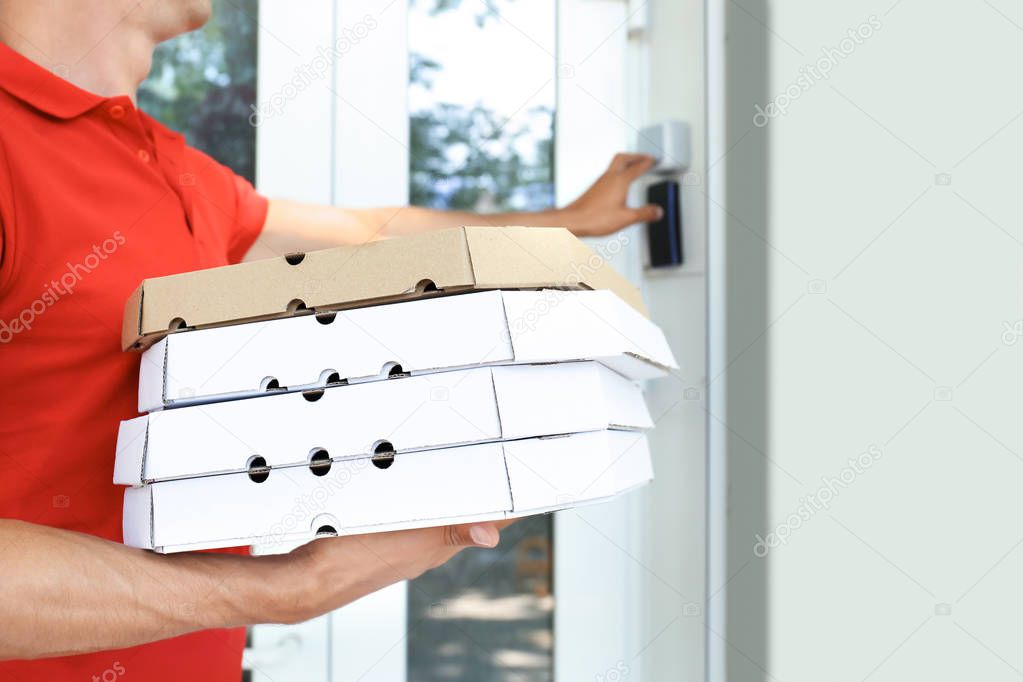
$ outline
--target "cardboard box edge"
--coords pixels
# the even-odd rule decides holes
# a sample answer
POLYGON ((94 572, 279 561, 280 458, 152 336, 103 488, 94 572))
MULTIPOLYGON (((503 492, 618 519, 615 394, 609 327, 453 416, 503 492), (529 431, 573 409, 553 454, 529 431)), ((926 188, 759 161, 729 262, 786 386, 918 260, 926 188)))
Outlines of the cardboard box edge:
POLYGON ((151 486, 125 488, 122 515, 122 533, 124 544, 143 549, 154 549, 154 506, 153 492, 151 486))
POLYGON ((143 280, 133 291, 125 302, 124 313, 122 321, 121 346, 123 351, 139 350, 142 339, 142 307, 146 280, 143 280))
POLYGON ((117 485, 134 486, 142 485, 145 477, 144 472, 149 433, 149 414, 121 421, 119 425, 115 457, 113 483, 117 485))

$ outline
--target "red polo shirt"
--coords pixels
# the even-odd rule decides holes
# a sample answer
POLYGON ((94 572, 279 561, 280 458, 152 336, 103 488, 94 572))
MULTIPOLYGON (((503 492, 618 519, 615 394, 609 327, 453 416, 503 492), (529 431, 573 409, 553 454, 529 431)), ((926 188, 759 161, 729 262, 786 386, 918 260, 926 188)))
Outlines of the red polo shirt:
MULTIPOLYGON (((0 516, 74 530, 121 542, 122 489, 111 484, 118 421, 136 415, 139 355, 120 352, 120 324, 125 300, 142 279, 237 262, 259 235, 268 205, 250 184, 138 110, 126 96, 105 98, 79 89, 0 44, 0 375, 0 516)), ((0 663, 0 681, 117 679, 181 682, 239 680, 243 630, 219 630, 203 632, 130 649, 38 661, 0 663)), ((60 609, 61 585, 53 585, 53 599, 39 608, 60 609)))

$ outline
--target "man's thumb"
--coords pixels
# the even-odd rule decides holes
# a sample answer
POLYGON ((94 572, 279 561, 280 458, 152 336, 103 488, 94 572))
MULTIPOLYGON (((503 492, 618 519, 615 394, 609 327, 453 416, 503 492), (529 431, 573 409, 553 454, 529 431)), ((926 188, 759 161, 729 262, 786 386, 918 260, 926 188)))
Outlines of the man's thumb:
POLYGON ((454 547, 473 546, 491 548, 495 547, 500 539, 499 531, 493 523, 475 523, 448 527, 448 531, 445 535, 447 544, 454 547))
POLYGON ((658 204, 649 204, 632 210, 632 222, 655 222, 659 220, 663 217, 663 210, 658 204))

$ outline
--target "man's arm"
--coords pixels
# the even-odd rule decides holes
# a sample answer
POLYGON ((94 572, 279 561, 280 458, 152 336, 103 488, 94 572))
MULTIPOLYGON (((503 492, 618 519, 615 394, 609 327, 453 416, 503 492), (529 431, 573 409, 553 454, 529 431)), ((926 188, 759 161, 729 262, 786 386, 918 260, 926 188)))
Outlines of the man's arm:
POLYGON ((0 520, 0 660, 49 657, 131 646, 199 630, 262 623, 295 623, 323 614, 394 582, 412 578, 443 563, 466 546, 494 547, 498 542, 499 529, 510 521, 322 539, 309 543, 286 555, 254 557, 205 553, 160 555, 83 534, 11 520, 0 520))
POLYGON ((543 211, 485 214, 457 211, 444 211, 420 207, 403 207, 352 209, 279 200, 271 201, 263 231, 244 259, 251 260, 281 255, 288 252, 312 250, 345 244, 359 244, 406 234, 463 225, 506 225, 566 227, 579 236, 592 236, 608 234, 634 223, 659 219, 660 209, 653 204, 631 209, 626 202, 630 184, 654 166, 655 159, 642 154, 617 154, 607 169, 582 196, 567 206, 543 211))

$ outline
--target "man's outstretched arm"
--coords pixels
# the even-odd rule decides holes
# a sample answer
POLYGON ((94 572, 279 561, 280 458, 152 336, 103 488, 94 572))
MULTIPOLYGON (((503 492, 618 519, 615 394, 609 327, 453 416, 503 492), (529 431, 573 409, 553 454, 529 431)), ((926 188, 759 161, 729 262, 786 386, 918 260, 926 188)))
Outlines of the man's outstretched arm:
POLYGON ((464 225, 505 225, 566 227, 579 236, 595 236, 609 234, 633 223, 656 220, 660 214, 660 208, 653 205, 631 208, 626 203, 631 183, 648 171, 656 161, 652 157, 639 154, 617 154, 604 173, 575 201, 564 207, 540 211, 482 214, 460 211, 445 211, 414 206, 361 209, 351 209, 281 200, 272 200, 262 233, 247 255, 246 260, 277 256, 294 251, 304 251, 346 244, 359 244, 406 234, 464 225))
POLYGON ((198 630, 262 623, 295 623, 323 614, 397 581, 412 578, 443 563, 466 546, 494 547, 499 539, 499 528, 511 522, 473 524, 316 540, 286 555, 254 557, 204 553, 160 555, 79 533, 0 518, 0 660, 50 657, 133 646, 198 630))

